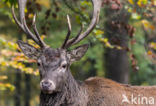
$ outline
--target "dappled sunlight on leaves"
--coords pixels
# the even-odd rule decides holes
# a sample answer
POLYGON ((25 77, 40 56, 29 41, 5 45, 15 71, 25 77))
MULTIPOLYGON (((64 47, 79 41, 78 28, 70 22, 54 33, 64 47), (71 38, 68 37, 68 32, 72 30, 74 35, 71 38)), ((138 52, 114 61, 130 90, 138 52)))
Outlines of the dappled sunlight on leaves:
POLYGON ((143 24, 145 28, 152 30, 156 29, 155 28, 154 25, 152 25, 149 21, 145 20, 142 20, 142 24, 143 24))
POLYGON ((156 42, 151 42, 149 45, 149 47, 155 50, 156 50, 156 42))
POLYGON ((138 6, 140 7, 144 7, 144 5, 146 5, 148 1, 149 0, 138 0, 137 3, 138 6))
POLYGON ((9 78, 6 76, 0 76, 0 80, 5 80, 9 78))
MULTIPOLYGON (((3 67, 9 67, 7 68, 11 67, 15 69, 19 69, 20 71, 25 73, 28 74, 32 74, 36 76, 39 75, 39 71, 37 70, 32 69, 34 68, 28 67, 24 64, 26 63, 34 63, 37 61, 30 59, 26 58, 22 52, 17 52, 20 51, 20 50, 17 44, 13 42, 9 41, 8 43, 4 38, 0 37, 0 45, 3 45, 1 46, 0 57, 0 66, 3 67)), ((13 85, 9 83, 3 83, 1 82, 2 80, 6 80, 8 77, 4 75, 1 75, 0 78, 0 86, 0 90, 7 90, 7 89, 11 90, 11 91, 15 89, 13 85)), ((28 41, 33 45, 35 45, 35 43, 31 41, 28 41)), ((35 47, 37 47, 36 45, 35 47)))
POLYGON ((1 83, 0 81, 0 91, 3 91, 9 89, 11 91, 12 91, 16 88, 14 86, 9 83, 1 83))
POLYGON ((101 30, 94 30, 94 34, 97 40, 98 40, 103 43, 106 48, 116 49, 120 50, 124 49, 124 48, 118 45, 113 45, 110 43, 108 38, 103 38, 102 35, 103 34, 105 33, 101 30))

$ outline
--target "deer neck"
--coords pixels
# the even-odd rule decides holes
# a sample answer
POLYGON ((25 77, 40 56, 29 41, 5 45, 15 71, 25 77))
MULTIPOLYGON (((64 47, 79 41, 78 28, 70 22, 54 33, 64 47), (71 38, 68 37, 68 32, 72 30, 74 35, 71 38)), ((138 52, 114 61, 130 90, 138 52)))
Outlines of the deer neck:
POLYGON ((83 84, 76 81, 73 77, 70 71, 69 70, 68 78, 61 91, 59 92, 55 92, 51 94, 45 94, 41 92, 40 97, 40 106, 64 106, 73 105, 71 106, 79 105, 84 106, 82 105, 81 105, 86 98, 87 98, 86 94, 86 90, 84 89, 83 84))

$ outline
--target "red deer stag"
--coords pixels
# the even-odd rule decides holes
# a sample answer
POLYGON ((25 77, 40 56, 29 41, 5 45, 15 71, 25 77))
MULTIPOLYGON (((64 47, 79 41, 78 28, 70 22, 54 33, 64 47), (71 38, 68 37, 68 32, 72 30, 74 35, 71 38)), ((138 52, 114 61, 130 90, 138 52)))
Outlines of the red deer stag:
POLYGON ((154 99, 156 98, 156 87, 140 87, 120 84, 108 79, 101 78, 97 77, 90 78, 82 82, 76 81, 73 77, 70 71, 69 67, 73 62, 78 60, 83 57, 86 52, 88 48, 88 44, 82 45, 70 51, 67 51, 67 47, 68 48, 84 39, 95 27, 97 23, 99 16, 101 6, 102 2, 101 0, 92 0, 93 6, 93 12, 91 22, 88 27, 86 31, 82 33, 82 27, 81 29, 75 38, 69 39, 71 32, 71 25, 69 16, 67 16, 68 26, 68 32, 62 46, 60 48, 56 49, 51 48, 44 43, 41 39, 38 31, 36 27, 36 15, 34 15, 32 26, 34 33, 28 28, 25 18, 25 14, 24 11, 27 0, 18 0, 19 10, 19 21, 17 18, 14 11, 14 7, 12 7, 12 11, 14 19, 16 23, 22 31, 40 46, 40 49, 38 49, 29 44, 22 41, 18 41, 18 45, 26 56, 33 59, 37 60, 37 62, 40 72, 40 80, 41 78, 40 85, 41 90, 40 99, 40 106, 146 106, 151 105, 156 106, 154 103, 154 99))

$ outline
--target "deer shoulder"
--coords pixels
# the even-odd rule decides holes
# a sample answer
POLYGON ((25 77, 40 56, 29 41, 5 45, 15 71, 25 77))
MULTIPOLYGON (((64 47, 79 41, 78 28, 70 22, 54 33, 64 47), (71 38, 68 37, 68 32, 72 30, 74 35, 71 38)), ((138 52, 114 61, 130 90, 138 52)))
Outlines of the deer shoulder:
MULTIPOLYGON (((84 81, 84 85, 87 90, 88 94, 88 106, 108 106, 109 103, 109 106, 125 106, 122 104, 122 100, 125 98, 123 97, 125 94, 126 98, 131 99, 132 94, 135 97, 141 96, 150 97, 156 98, 156 86, 134 86, 126 84, 121 84, 116 82, 109 79, 97 77, 91 77, 84 81)), ((129 106, 127 103, 126 106, 129 106)), ((140 105, 135 105, 138 106, 140 105)))

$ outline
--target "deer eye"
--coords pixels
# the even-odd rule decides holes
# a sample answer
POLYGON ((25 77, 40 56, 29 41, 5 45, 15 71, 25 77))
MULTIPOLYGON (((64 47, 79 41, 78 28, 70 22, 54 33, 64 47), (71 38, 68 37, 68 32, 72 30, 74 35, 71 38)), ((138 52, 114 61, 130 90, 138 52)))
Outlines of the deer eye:
POLYGON ((41 65, 38 61, 37 64, 39 67, 41 65))
POLYGON ((66 62, 65 64, 61 65, 63 66, 61 67, 65 69, 67 66, 66 62))

